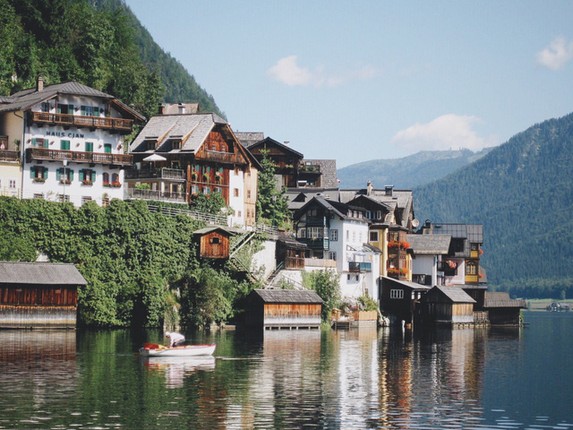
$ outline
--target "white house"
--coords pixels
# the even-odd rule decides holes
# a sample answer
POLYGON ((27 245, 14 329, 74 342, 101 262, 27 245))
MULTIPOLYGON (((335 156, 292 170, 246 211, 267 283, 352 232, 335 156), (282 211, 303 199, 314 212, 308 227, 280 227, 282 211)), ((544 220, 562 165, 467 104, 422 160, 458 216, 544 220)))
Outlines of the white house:
POLYGON ((320 196, 316 196, 295 212, 294 221, 297 236, 297 240, 306 244, 308 248, 308 255, 309 259, 333 260, 340 279, 341 293, 343 297, 356 298, 366 294, 377 302, 379 296, 378 285, 380 257, 380 250, 367 244, 368 240, 368 221, 365 217, 363 210, 335 201, 328 200, 320 196))
POLYGON ((113 198, 123 199, 124 168, 131 165, 132 157, 124 153, 124 136, 132 131, 134 122, 145 120, 141 115, 112 96, 76 82, 70 82, 46 86, 40 78, 36 88, 22 91, 0 99, 0 135, 4 136, 8 151, 15 152, 19 161, 16 188, 20 188, 19 197, 24 198, 41 198, 56 201, 70 201, 77 207, 88 201, 94 201, 104 206, 113 198))

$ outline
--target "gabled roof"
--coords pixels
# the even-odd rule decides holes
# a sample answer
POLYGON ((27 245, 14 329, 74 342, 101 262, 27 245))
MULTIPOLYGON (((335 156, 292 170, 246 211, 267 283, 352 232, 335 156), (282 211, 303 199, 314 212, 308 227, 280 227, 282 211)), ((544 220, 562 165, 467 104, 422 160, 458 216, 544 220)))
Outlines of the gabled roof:
POLYGON ((118 99, 111 95, 87 86, 77 82, 67 82, 46 86, 40 92, 35 88, 20 91, 9 96, 0 98, 0 112, 21 111, 25 111, 37 104, 51 99, 59 95, 70 95, 99 98, 108 101, 113 104, 119 109, 127 113, 139 121, 146 120, 143 116, 133 109, 123 103, 118 99))
POLYGON ((451 301, 453 303, 476 303, 476 301, 464 291, 461 287, 445 286, 434 286, 430 291, 434 290, 438 291, 451 301))
POLYGON ((407 234, 406 239, 415 255, 447 255, 452 237, 448 235, 433 235, 407 234))
POLYGON ((483 225, 479 224, 444 223, 432 223, 423 227, 423 234, 445 234, 457 239, 467 239, 472 243, 483 243, 483 225))
POLYGON ((399 280, 394 278, 382 276, 382 281, 383 285, 393 284, 402 287, 408 288, 414 291, 425 292, 430 291, 431 287, 420 284, 414 282, 403 280, 399 280))
POLYGON ((286 152, 288 152, 292 154, 300 159, 304 158, 304 155, 288 146, 277 141, 269 137, 264 139, 253 144, 248 147, 249 151, 253 151, 254 150, 262 147, 275 146, 281 149, 286 152))
POLYGON ((247 148, 256 143, 265 139, 264 132, 243 132, 235 131, 235 134, 243 146, 247 148))
POLYGON ((257 295, 266 303, 304 303, 321 304, 324 302, 315 291, 309 290, 293 290, 271 289, 255 289, 251 294, 257 295))
MULTIPOLYGON (((211 131, 218 125, 227 126, 232 134, 230 128, 225 120, 213 113, 202 113, 200 114, 160 115, 152 117, 130 145, 130 152, 145 152, 146 148, 141 143, 151 140, 156 142, 156 147, 159 151, 162 144, 169 140, 181 140, 181 149, 175 150, 178 152, 194 152, 198 150, 205 141, 211 131)), ((152 150, 148 152, 156 152, 152 150)))
POLYGON ((10 262, 0 262, 0 284, 13 284, 52 285, 87 285, 86 281, 77 269, 73 264, 55 263, 10 262))
MULTIPOLYGON (((328 200, 321 196, 315 196, 309 201, 296 211, 294 215, 294 219, 298 219, 310 206, 314 205, 318 205, 324 208, 326 211, 335 215, 342 219, 349 219, 356 220, 360 221, 361 220, 347 215, 349 210, 353 209, 351 206, 344 203, 328 200)), ((369 221, 365 218, 362 220, 365 224, 369 221)), ((360 208, 353 208, 356 209, 362 209, 360 208)))
POLYGON ((509 293, 505 292, 492 292, 486 291, 484 299, 484 308, 526 308, 527 306, 525 300, 510 299, 509 293))
POLYGON ((196 230, 192 233, 195 235, 200 236, 211 233, 211 232, 218 231, 231 235, 240 234, 244 232, 245 231, 239 231, 239 230, 228 227, 220 226, 209 226, 211 227, 207 227, 197 230, 196 230))

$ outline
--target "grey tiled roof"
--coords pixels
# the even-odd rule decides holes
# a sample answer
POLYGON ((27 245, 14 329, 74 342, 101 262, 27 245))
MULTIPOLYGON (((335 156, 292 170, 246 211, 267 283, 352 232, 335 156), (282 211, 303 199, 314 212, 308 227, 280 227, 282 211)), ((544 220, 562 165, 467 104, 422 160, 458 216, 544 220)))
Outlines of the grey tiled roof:
POLYGON ((261 297, 264 302, 269 303, 323 303, 323 301, 315 291, 309 290, 295 290, 261 289, 254 289, 254 293, 261 297))
POLYGON ((412 234, 408 234, 406 239, 414 253, 418 255, 444 255, 448 253, 451 240, 451 236, 447 235, 430 235, 412 234))
POLYGON ((505 292, 491 292, 487 291, 489 292, 485 292, 484 305, 485 308, 526 308, 527 306, 525 300, 510 299, 509 293, 505 292))
POLYGON ((0 262, 0 284, 29 284, 52 285, 85 285, 86 281, 77 269, 73 264, 53 263, 38 263, 16 262, 0 262))
POLYGON ((440 291, 449 299, 454 303, 476 303, 476 301, 464 291, 460 287, 446 286, 435 286, 434 288, 440 291))
POLYGON ((77 82, 67 82, 58 84, 46 86, 42 91, 37 91, 36 88, 24 90, 7 97, 0 98, 0 112, 6 112, 24 110, 24 111, 39 103, 53 98, 61 94, 100 98, 106 100, 113 101, 117 106, 126 111, 138 119, 143 120, 143 116, 120 101, 111 95, 87 86, 77 82))
POLYGON ((235 134, 243 146, 248 147, 256 143, 265 139, 264 132, 241 132, 235 131, 235 134))
POLYGON ((186 151, 193 152, 199 149, 206 139, 210 131, 214 128, 216 124, 227 124, 227 122, 214 113, 207 113, 203 114, 161 115, 152 117, 130 145, 130 152, 142 152, 145 148, 140 146, 145 140, 152 140, 156 142, 158 150, 163 143, 170 139, 174 139, 181 140, 182 144, 180 151, 186 151))
POLYGON ((334 159, 303 159, 302 163, 308 162, 312 165, 316 165, 320 166, 321 178, 321 186, 327 188, 334 188, 338 187, 336 160, 334 159))

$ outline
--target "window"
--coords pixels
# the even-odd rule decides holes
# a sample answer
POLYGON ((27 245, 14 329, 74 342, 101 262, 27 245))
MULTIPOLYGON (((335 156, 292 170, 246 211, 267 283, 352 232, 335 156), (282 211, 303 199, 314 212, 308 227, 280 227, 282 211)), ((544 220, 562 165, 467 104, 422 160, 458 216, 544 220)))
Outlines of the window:
POLYGON ((220 244, 220 238, 218 237, 213 237, 211 238, 210 239, 210 243, 213 244, 220 244))
POLYGON ((302 228, 298 230, 298 237, 304 239, 306 238, 306 229, 304 228, 302 228))
POLYGON ((330 240, 333 241, 338 241, 338 230, 336 229, 331 229, 330 232, 330 240))
POLYGON ((70 196, 68 195, 59 194, 58 196, 58 200, 60 203, 69 202, 70 200, 70 196))
POLYGON ((70 184, 73 180, 74 172, 72 169, 68 168, 61 167, 56 170, 56 180, 63 184, 70 184))
POLYGON ((81 115, 86 116, 99 116, 100 111, 99 108, 100 107, 88 106, 81 106, 81 115))
POLYGON ((43 102, 41 105, 41 112, 49 112, 50 110, 50 103, 48 102, 43 102))
POLYGON ((68 140, 61 140, 60 143, 60 149, 63 150, 70 150, 70 141, 68 140))
POLYGON ((39 138, 33 138, 32 141, 32 146, 38 148, 48 148, 49 146, 49 142, 47 139, 39 138))
POLYGON ((32 166, 30 170, 30 175, 34 182, 45 182, 45 181, 48 177, 48 170, 46 167, 42 166, 32 166))
POLYGON ((234 188, 233 191, 234 198, 235 197, 239 197, 239 190, 238 188, 234 188))
POLYGON ((82 183, 84 185, 91 185, 95 182, 96 178, 96 174, 95 170, 87 169, 81 169, 79 172, 79 179, 82 183))
POLYGON ((33 196, 34 199, 43 199, 44 197, 42 193, 34 193, 33 196))
POLYGON ((110 204, 110 198, 106 195, 105 194, 102 198, 102 207, 108 207, 110 204))
POLYGON ((10 180, 9 183, 9 187, 13 189, 17 188, 16 187, 16 181, 14 180, 10 180))
POLYGON ((404 290, 400 289, 391 289, 390 292, 390 299, 403 299, 404 297, 404 290))
POLYGON ((117 173, 113 173, 112 176, 112 186, 115 187, 120 187, 121 185, 121 183, 119 181, 119 174, 117 173))
POLYGON ((378 231, 370 231, 369 234, 369 241, 372 242, 378 242, 379 238, 378 233, 378 231))
POLYGON ((250 199, 251 197, 251 190, 247 190, 247 198, 250 199))
POLYGON ((57 108, 57 112, 61 114, 68 114, 73 115, 74 111, 74 105, 72 104, 58 104, 57 108))
POLYGON ((175 140, 173 141, 172 142, 172 149, 181 149, 181 140, 175 140))
POLYGON ((471 261, 467 263, 466 268, 466 274, 471 275, 477 275, 477 266, 475 262, 471 261))
POLYGON ((105 143, 104 146, 104 153, 111 153, 112 151, 112 144, 109 143, 105 143))
POLYGON ((102 176, 103 187, 104 186, 109 186, 110 184, 110 177, 109 173, 105 172, 104 172, 102 176))
POLYGON ((92 201, 92 200, 91 196, 82 196, 81 201, 81 203, 82 205, 90 201, 92 201))
POLYGON ((336 258, 337 256, 335 251, 330 251, 328 255, 329 255, 329 259, 334 260, 338 259, 336 258))
POLYGON ((85 152, 93 152, 93 142, 85 142, 85 152))

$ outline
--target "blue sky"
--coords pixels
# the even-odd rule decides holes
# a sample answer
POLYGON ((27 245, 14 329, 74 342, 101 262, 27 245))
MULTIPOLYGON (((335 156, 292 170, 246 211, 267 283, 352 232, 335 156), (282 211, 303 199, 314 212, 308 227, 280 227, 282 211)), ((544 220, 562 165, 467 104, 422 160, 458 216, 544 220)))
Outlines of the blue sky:
POLYGON ((359 0, 355 1, 193 0, 126 0, 127 4, 161 47, 179 61, 214 98, 235 131, 258 131, 280 142, 285 142, 309 159, 336 159, 338 168, 368 160, 398 158, 424 150, 468 148, 473 150, 501 144, 531 125, 573 112, 573 1, 522 0, 452 1, 407 1, 359 0))

